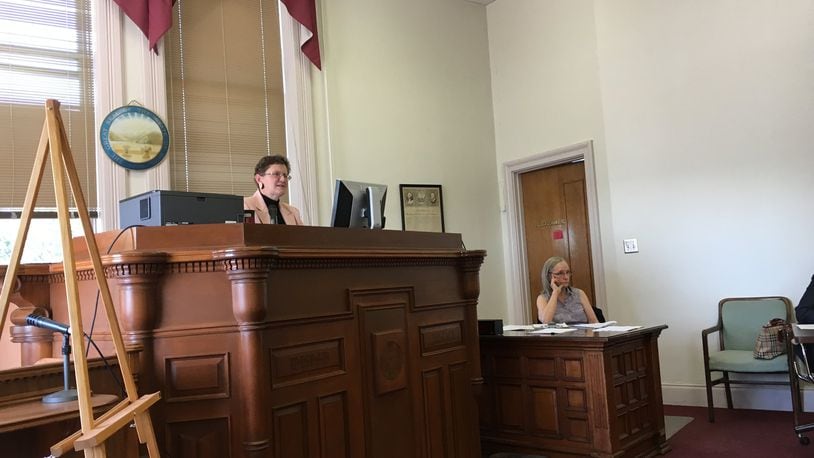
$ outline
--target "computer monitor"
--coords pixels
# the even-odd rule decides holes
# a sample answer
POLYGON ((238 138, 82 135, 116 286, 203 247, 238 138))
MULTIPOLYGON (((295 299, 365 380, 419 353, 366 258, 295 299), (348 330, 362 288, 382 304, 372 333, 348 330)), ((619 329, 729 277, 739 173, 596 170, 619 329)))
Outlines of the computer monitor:
POLYGON ((384 210, 387 190, 387 186, 379 184, 356 182, 338 179, 336 183, 333 204, 331 226, 336 227, 381 229, 385 226, 384 210))

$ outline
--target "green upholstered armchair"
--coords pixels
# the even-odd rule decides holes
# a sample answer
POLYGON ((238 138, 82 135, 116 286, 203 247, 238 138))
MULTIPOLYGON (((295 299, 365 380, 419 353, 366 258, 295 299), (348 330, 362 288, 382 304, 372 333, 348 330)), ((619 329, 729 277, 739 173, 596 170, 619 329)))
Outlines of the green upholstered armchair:
POLYGON ((702 339, 709 421, 714 423, 714 407, 712 387, 720 383, 724 384, 728 409, 733 408, 730 384, 775 385, 787 385, 789 381, 771 381, 740 379, 730 379, 729 373, 788 373, 789 369, 787 357, 781 356, 768 360, 756 359, 752 356, 756 340, 762 326, 774 318, 782 318, 791 323, 794 318, 791 301, 784 297, 747 297, 743 298, 726 298, 719 302, 718 322, 715 326, 702 331, 702 339), (708 335, 719 332, 719 351, 709 352, 708 335), (712 379, 712 372, 720 372, 722 376, 716 379, 712 379))

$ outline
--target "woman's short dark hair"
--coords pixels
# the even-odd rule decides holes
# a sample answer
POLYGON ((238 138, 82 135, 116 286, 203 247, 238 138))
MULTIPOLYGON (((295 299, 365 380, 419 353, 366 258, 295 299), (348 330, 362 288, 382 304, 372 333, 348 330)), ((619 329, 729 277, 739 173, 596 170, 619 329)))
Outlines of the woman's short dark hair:
POLYGON ((260 159, 255 167, 255 174, 262 175, 272 165, 277 164, 284 165, 288 174, 291 170, 289 161, 285 156, 279 155, 267 155, 269 156, 264 156, 260 159))

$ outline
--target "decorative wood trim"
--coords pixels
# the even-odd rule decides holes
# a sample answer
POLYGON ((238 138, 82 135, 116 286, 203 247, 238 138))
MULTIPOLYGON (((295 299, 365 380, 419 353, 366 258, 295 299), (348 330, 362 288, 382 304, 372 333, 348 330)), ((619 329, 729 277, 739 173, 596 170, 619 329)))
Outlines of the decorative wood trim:
POLYGON ((229 456, 230 447, 229 440, 236 428, 232 423, 231 415, 222 416, 196 417, 191 420, 167 420, 165 424, 165 439, 168 456, 198 456, 203 449, 211 456, 229 456))
POLYGON ((433 323, 418 327, 421 352, 422 357, 433 356, 456 351, 465 350, 464 337, 464 325, 462 320, 457 320, 443 323, 433 323))
POLYGON ((345 338, 335 338, 313 342, 299 342, 293 345, 270 348, 270 369, 272 389, 305 383, 346 374, 345 338))
MULTIPOLYGON (((26 283, 34 281, 47 281, 47 278, 50 272, 50 268, 51 264, 21 264, 17 270, 17 274, 16 276, 21 282, 26 283)), ((8 268, 8 265, 0 265, 0 279, 4 278, 8 268)))
MULTIPOLYGON (((165 270, 165 264, 156 262, 133 262, 131 263, 110 265, 105 267, 105 274, 107 278, 142 277, 154 277, 162 275, 165 270)), ((89 280, 94 278, 92 271, 83 271, 88 273, 89 280)))
POLYGON ((218 272, 224 270, 224 263, 216 261, 190 261, 188 262, 176 262, 168 263, 166 272, 169 274, 178 274, 199 273, 218 272))
POLYGON ((165 403, 174 403, 205 400, 210 399, 228 399, 231 395, 230 381, 233 376, 231 368, 229 352, 221 354, 187 355, 165 358, 165 372, 166 386, 164 390, 165 403), (203 386, 201 380, 202 372, 210 377, 202 379, 209 385, 203 386), (188 384, 191 380, 194 385, 188 384))

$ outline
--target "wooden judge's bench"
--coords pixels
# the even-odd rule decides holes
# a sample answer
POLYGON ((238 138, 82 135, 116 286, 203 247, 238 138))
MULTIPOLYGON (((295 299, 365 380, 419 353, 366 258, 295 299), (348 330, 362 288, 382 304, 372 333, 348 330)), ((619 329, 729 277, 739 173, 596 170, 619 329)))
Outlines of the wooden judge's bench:
MULTIPOLYGON (((127 348, 136 349, 139 393, 161 391, 161 401, 150 409, 160 447, 166 456, 225 457, 480 457, 476 391, 482 382, 477 329, 478 274, 486 252, 464 250, 460 235, 410 232, 257 225, 230 224, 135 228, 96 235, 103 262, 127 348)), ((21 295, 35 304, 52 310, 55 321, 68 322, 61 263, 44 268, 21 270, 21 295)), ((59 356, 61 338, 48 339, 38 328, 14 326, 11 331, 27 365, 44 356, 59 356)), ((79 261, 80 293, 85 332, 89 332, 97 294, 91 263, 79 261)), ((113 354, 108 325, 100 312, 92 336, 107 354, 113 354)), ((77 257, 86 259, 84 240, 76 239, 77 257)))

